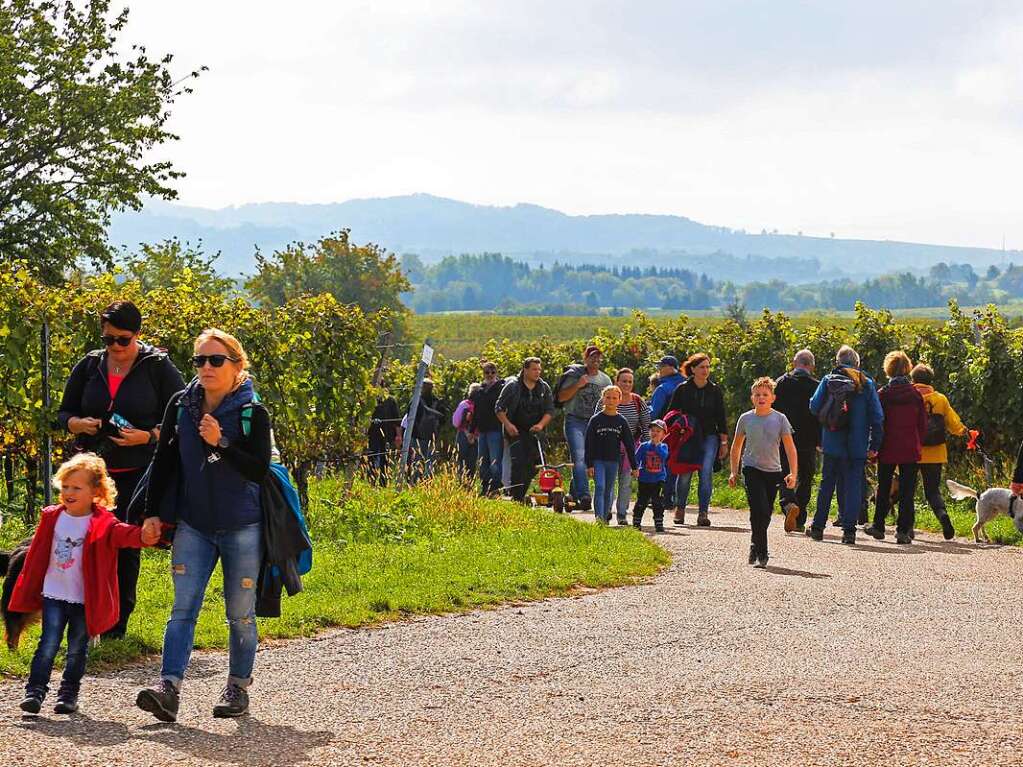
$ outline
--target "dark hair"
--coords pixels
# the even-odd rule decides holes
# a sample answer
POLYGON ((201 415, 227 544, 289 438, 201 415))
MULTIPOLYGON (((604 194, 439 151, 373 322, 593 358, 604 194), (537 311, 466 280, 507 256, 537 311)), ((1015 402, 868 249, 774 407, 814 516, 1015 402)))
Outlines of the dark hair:
POLYGON ((134 303, 126 300, 112 302, 100 314, 101 323, 107 323, 116 328, 137 333, 141 330, 142 322, 142 315, 134 303))
POLYGON ((624 373, 627 373, 631 375, 636 376, 632 368, 626 367, 622 367, 617 370, 614 381, 617 381, 620 376, 624 373))
POLYGON ((683 372, 686 377, 691 377, 693 368, 701 364, 705 361, 709 362, 710 358, 708 354, 701 352, 692 354, 683 365, 683 372))
POLYGON ((934 371, 930 366, 924 363, 919 363, 913 367, 910 373, 911 380, 915 383, 927 385, 932 385, 934 378, 934 371))
POLYGON ((539 357, 528 357, 523 360, 522 369, 524 370, 531 366, 534 363, 543 365, 539 357))

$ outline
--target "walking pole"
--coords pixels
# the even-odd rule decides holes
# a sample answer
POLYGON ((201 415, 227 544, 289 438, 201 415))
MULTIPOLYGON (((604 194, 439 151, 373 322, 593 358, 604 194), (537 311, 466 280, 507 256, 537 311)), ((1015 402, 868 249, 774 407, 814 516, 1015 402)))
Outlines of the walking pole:
POLYGON ((426 376, 426 372, 433 358, 433 349, 429 344, 428 338, 424 344, 417 370, 415 385, 407 416, 407 427, 404 431, 398 470, 397 486, 399 490, 405 485, 409 451, 411 447, 412 435, 415 425, 415 417, 419 406, 423 382, 426 376))

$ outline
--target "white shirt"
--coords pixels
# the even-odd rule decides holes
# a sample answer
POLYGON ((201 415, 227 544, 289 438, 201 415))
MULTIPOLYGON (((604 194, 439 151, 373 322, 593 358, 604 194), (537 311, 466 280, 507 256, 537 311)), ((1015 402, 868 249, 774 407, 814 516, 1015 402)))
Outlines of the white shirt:
POLYGON ((92 519, 92 513, 77 518, 62 510, 55 526, 48 568, 43 583, 43 596, 47 598, 71 603, 84 604, 84 582, 82 566, 82 559, 84 544, 92 519))

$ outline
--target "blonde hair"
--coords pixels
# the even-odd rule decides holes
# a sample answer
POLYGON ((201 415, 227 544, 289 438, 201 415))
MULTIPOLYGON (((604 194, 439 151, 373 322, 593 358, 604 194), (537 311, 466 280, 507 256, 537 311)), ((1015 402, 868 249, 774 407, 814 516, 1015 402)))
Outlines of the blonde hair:
POLYGON ((617 391, 621 397, 622 395, 622 390, 616 385, 612 384, 603 388, 601 395, 602 401, 608 393, 612 391, 617 391))
POLYGON ((767 376, 763 376, 754 380, 751 386, 751 395, 757 388, 768 388, 773 393, 776 387, 776 383, 775 380, 767 376))
POLYGON ((250 362, 246 352, 237 338, 226 331, 215 328, 207 328, 195 340, 193 347, 195 353, 206 342, 212 340, 216 341, 226 348, 230 356, 238 360, 237 364, 241 366, 237 376, 235 385, 239 386, 250 378, 249 370, 250 362))
POLYGON ((103 459, 93 453, 79 453, 61 465, 55 473, 52 482, 55 489, 60 492, 63 481, 74 472, 83 472, 89 475, 91 484, 94 489, 94 498, 99 505, 108 510, 115 506, 117 495, 115 483, 108 473, 103 459))
POLYGON ((883 368, 886 375, 890 378, 900 376, 908 376, 911 371, 912 364, 907 354, 901 350, 896 350, 888 353, 884 359, 883 368))

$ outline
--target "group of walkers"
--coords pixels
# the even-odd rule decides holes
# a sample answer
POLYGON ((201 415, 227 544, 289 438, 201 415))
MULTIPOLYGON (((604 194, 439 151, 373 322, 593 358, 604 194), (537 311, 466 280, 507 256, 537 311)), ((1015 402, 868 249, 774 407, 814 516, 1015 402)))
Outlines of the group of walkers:
POLYGON ((265 508, 260 491, 271 467, 272 439, 269 413, 258 403, 245 351, 235 337, 217 329, 204 330, 194 341, 194 379, 187 385, 166 353, 141 342, 142 315, 131 301, 117 301, 102 311, 99 329, 103 347, 86 355, 74 368, 65 385, 58 423, 74 437, 74 455, 55 472, 54 482, 61 502, 44 510, 10 598, 9 611, 42 614, 42 634, 33 658, 21 710, 38 713, 48 692, 54 659, 67 632, 67 657, 54 711, 67 714, 76 711, 90 638, 123 638, 136 603, 140 548, 164 541, 172 546, 170 575, 175 595, 164 633, 161 676, 156 685, 138 692, 136 705, 164 721, 176 720, 180 692, 193 647, 196 623, 215 564, 222 563, 224 608, 229 629, 229 676, 212 715, 231 718, 245 713, 258 641, 256 622, 257 592, 262 600, 268 593, 262 559, 268 552, 265 508))
POLYGON ((767 566, 767 530, 776 500, 785 514, 785 529, 822 541, 833 499, 837 498, 843 543, 854 544, 859 526, 871 538, 884 539, 891 504, 897 507, 895 542, 909 545, 913 539, 917 477, 922 477, 925 497, 940 522, 946 539, 955 535, 940 489, 948 436, 963 436, 967 430, 945 396, 933 389, 934 371, 924 363, 913 365, 904 351, 892 351, 883 362, 887 384, 880 388, 860 366, 859 354, 848 345, 838 349, 832 369, 818 380, 814 354, 805 348, 794 355, 791 369, 776 378, 759 378, 751 384, 751 409, 737 417, 732 443, 722 388, 712 380, 712 360, 706 352, 690 355, 681 366, 675 356, 665 355, 658 362, 648 402, 635 393, 635 372, 627 367, 617 370, 613 381, 602 369, 603 355, 597 345, 586 346, 581 361, 566 368, 552 389, 542 377, 541 360, 528 357, 519 375, 503 381, 491 361, 483 364, 484 380, 468 393, 464 418, 458 425, 481 448, 478 469, 484 494, 504 488, 513 499, 524 500, 541 461, 544 434, 557 408, 564 410, 564 434, 571 461, 570 503, 577 509, 592 510, 600 522, 627 525, 634 479, 640 480, 632 524, 639 526, 646 508, 653 507, 655 531, 663 531, 664 510, 673 510, 673 524, 684 525, 694 473, 698 476, 696 526, 709 526, 713 476, 729 460, 731 484, 743 482, 750 508, 752 537, 749 563, 767 566), (819 461, 822 479, 816 494, 816 512, 806 525, 819 461), (876 463, 876 494, 868 494, 867 468, 876 463), (511 469, 501 478, 502 455, 511 469), (868 519, 869 501, 874 500, 874 514, 868 519))

